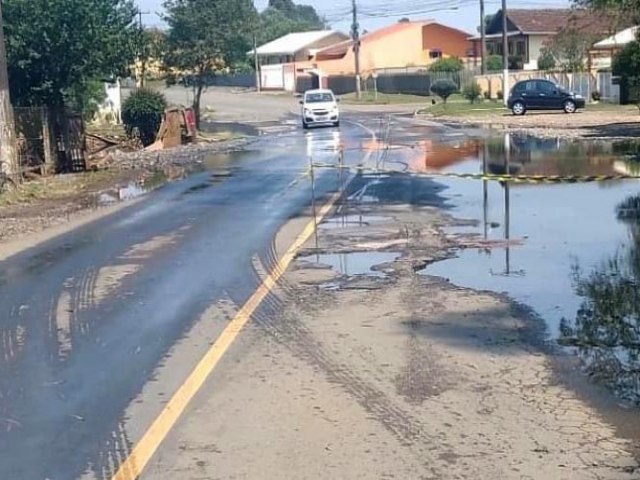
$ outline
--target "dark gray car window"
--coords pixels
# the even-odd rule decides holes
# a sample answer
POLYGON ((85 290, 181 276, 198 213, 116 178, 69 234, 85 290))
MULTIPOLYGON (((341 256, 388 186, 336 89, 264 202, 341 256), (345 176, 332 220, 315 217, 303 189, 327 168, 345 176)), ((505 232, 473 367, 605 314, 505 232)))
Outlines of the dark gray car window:
POLYGON ((529 81, 527 82, 526 83, 526 87, 525 89, 527 93, 533 93, 537 91, 537 82, 533 81, 529 81))
POLYGON ((540 93, 548 94, 552 94, 555 93, 556 89, 555 85, 550 82, 546 81, 539 81, 537 82, 538 86, 537 89, 538 89, 540 93))

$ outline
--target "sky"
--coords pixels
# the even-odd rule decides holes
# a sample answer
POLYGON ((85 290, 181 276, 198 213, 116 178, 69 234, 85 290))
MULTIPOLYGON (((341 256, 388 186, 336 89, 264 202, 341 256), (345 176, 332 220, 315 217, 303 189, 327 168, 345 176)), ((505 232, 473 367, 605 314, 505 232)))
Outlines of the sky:
MULTIPOLYGON (((479 0, 356 0, 361 13, 359 22, 363 30, 373 30, 395 22, 400 18, 407 17, 413 20, 433 19, 446 25, 472 33, 476 33, 479 22, 479 0)), ((349 32, 351 20, 350 10, 351 0, 293 0, 298 4, 305 4, 314 6, 319 13, 328 19, 333 28, 349 32)), ((507 8, 536 8, 567 7, 570 0, 507 0, 507 8)), ((150 14, 143 17, 144 23, 150 25, 160 25, 161 21, 157 13, 162 11, 162 4, 164 0, 136 0, 141 10, 150 14)), ((500 7, 502 0, 485 0, 485 10, 487 14, 496 12, 500 7)), ((268 0, 255 0, 256 7, 261 10, 266 7, 268 0)))

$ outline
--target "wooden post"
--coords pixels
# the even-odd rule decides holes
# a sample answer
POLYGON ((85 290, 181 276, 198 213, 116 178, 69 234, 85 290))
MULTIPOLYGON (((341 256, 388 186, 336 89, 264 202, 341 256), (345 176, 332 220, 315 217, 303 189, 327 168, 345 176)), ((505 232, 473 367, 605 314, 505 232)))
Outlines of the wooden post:
POLYGON ((56 162, 51 137, 51 131, 50 118, 48 110, 46 107, 42 107, 41 110, 42 135, 43 141, 44 159, 43 174, 55 173, 55 166, 56 162))
POLYGON ((16 179, 20 179, 20 167, 16 149, 16 137, 13 111, 10 98, 5 40, 1 6, 0 3, 0 161, 0 172, 6 173, 16 179))

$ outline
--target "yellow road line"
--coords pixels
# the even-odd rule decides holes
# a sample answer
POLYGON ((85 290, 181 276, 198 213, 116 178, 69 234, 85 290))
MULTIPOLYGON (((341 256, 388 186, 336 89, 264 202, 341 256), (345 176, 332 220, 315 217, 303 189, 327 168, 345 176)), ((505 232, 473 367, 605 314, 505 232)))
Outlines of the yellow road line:
MULTIPOLYGON (((312 220, 306 226, 276 265, 271 273, 264 279, 262 283, 241 309, 190 374, 140 440, 126 460, 121 465, 111 480, 133 480, 138 478, 149 461, 187 407, 256 310, 277 284, 279 280, 294 259, 297 253, 314 233, 316 222, 312 220)), ((321 222, 329 213, 343 192, 337 192, 330 199, 319 211, 317 222, 321 222)))

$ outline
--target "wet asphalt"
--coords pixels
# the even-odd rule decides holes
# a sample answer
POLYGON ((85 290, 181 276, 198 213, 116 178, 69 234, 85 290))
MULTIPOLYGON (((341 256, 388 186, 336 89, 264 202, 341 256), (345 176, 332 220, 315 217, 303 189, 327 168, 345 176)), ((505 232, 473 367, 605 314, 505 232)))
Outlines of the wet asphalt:
MULTIPOLYGON (((355 146, 346 156, 346 162, 358 162, 362 154, 357 149, 370 139, 370 131, 346 121, 340 130, 320 129, 305 133, 296 128, 279 138, 263 138, 247 152, 207 162, 203 172, 153 192, 139 202, 115 214, 0 262, 0 479, 70 480, 92 470, 97 478, 106 478, 104 463, 115 464, 132 442, 121 428, 127 406, 153 378, 154 369, 208 307, 223 297, 241 306, 260 283, 252 260, 258 256, 267 267, 273 264, 273 243, 276 232, 289 219, 306 212, 310 204, 310 182, 306 175, 309 155, 322 161, 335 161, 335 149, 339 143, 355 146), (150 245, 145 254, 136 254, 133 246, 150 245)), ((316 189, 319 197, 336 189, 335 173, 325 172, 317 177, 316 189)))

